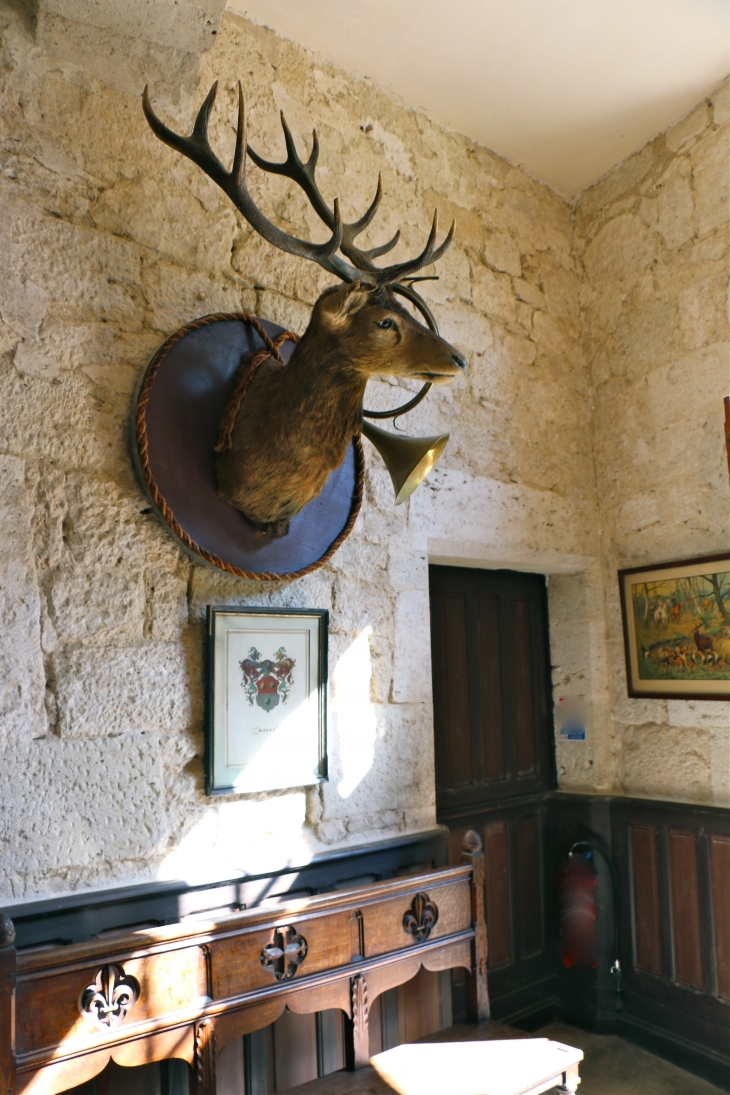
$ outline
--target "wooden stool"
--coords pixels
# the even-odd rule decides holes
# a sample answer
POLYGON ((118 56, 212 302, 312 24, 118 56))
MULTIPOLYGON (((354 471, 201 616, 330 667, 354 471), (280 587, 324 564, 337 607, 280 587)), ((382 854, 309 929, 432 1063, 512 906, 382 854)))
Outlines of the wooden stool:
POLYGON ((554 1088, 563 1093, 574 1093, 579 1083, 578 1066, 583 1057, 582 1050, 543 1038, 506 1040, 405 1044, 373 1056, 370 1063, 390 1088, 401 1095, 536 1095, 554 1088))

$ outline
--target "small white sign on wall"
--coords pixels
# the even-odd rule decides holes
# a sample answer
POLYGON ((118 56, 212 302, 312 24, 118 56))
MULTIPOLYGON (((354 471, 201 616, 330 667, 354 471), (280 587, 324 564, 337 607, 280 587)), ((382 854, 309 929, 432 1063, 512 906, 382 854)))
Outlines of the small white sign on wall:
POLYGON ((565 696, 558 699, 557 707, 558 737, 559 741, 585 742, 587 737, 588 719, 588 704, 584 697, 574 696, 565 696))

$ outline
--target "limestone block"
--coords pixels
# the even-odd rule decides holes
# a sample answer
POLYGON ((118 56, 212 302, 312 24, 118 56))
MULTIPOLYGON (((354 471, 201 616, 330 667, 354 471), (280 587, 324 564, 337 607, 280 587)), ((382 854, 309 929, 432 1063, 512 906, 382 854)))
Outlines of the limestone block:
POLYGON ((148 302, 147 320, 152 328, 166 336, 185 324, 200 316, 217 312, 244 312, 256 314, 256 295, 253 290, 242 285, 225 281, 223 269, 217 277, 165 262, 158 262, 151 265, 143 265, 141 282, 148 302))
POLYGON ((224 207, 214 212, 206 211, 195 198, 176 181, 175 165, 168 166, 169 176, 163 194, 155 181, 144 176, 131 180, 122 180, 100 193, 99 198, 90 208, 90 215, 96 225, 108 233, 132 240, 151 250, 159 252, 177 262, 200 271, 217 273, 226 268, 230 260, 231 241, 235 231, 236 221, 232 210, 224 207))
POLYGON ((20 338, 36 340, 47 311, 48 299, 47 293, 40 286, 29 280, 22 281, 11 275, 3 287, 3 297, 0 314, 3 320, 20 338))
POLYGON ((692 237, 694 230, 694 214, 691 186, 688 179, 674 177, 658 194, 658 227, 669 248, 676 248, 692 237))
POLYGON ((71 472, 67 478, 68 513, 65 526, 66 546, 75 565, 92 568, 96 566, 141 568, 147 565, 158 565, 174 568, 183 554, 160 523, 149 511, 149 507, 140 490, 122 489, 115 482, 105 479, 97 479, 78 472, 71 472))
POLYGON ((430 616, 428 594, 421 590, 407 590, 398 594, 395 607, 394 660, 392 698, 395 703, 423 703, 431 700, 430 616))
POLYGON ((143 639, 144 617, 144 582, 141 575, 108 568, 64 568, 54 572, 51 577, 48 596, 49 615, 60 644, 80 643, 97 646, 118 646, 143 639))
POLYGON ((193 819, 186 832, 179 837, 176 845, 168 850, 157 875, 163 879, 183 878, 198 884, 249 874, 258 874, 310 861, 313 849, 311 839, 306 829, 306 797, 304 791, 295 791, 267 798, 251 797, 223 802, 217 807, 211 807, 193 819))
POLYGON ((25 468, 23 460, 10 456, 0 456, 0 541, 3 545, 0 566, 0 604, 2 612, 2 654, 3 672, 0 684, 0 725, 4 739, 10 740, 40 737, 46 732, 47 723, 44 705, 45 675, 40 643, 40 602, 36 571, 34 563, 31 525, 32 503, 25 485, 25 468))
POLYGON ((333 601, 332 580, 332 570, 324 568, 302 578, 286 583, 270 582, 258 583, 240 579, 198 564, 193 564, 191 572, 189 595, 189 611, 191 620, 205 620, 206 605, 237 605, 295 607, 313 607, 331 610, 333 601))
POLYGON ((711 783, 712 803, 717 806, 727 808, 730 804, 730 739, 725 726, 723 729, 715 732, 712 737, 710 747, 711 783))
POLYGON ((703 101, 680 121, 666 132, 665 139, 666 148, 673 152, 677 152, 691 140, 699 136, 707 127, 709 120, 709 105, 708 101, 703 101))
POLYGON ((599 286, 606 281, 634 281, 648 268, 655 253, 655 246, 650 231, 636 215, 622 215, 612 220, 601 229, 587 248, 584 258, 586 273, 593 283, 599 286))
MULTIPOLYGON (((577 322, 579 311, 579 282, 573 269, 569 269, 557 262, 545 262, 541 275, 541 282, 548 312, 567 321, 577 322)), ((579 330, 576 326, 574 330, 575 338, 580 334, 579 330)))
MULTIPOLYGON (((58 710, 58 728, 63 738, 87 736, 99 737, 139 732, 183 730, 191 723, 191 668, 180 644, 151 642, 134 645, 113 647, 67 646, 52 655, 58 710)), ((197 678, 193 677, 199 694, 200 687, 197 678)))
POLYGON ((707 701, 683 701, 669 700, 666 705, 667 709, 667 720, 670 726, 683 727, 708 728, 720 730, 726 729, 728 721, 727 710, 722 703, 707 701))
POLYGON ((690 347, 701 347, 711 344, 718 343, 727 338, 728 325, 727 314, 727 285, 725 277, 722 275, 697 282, 679 294, 679 318, 685 344, 690 347))
MULTIPOLYGON (((441 335, 464 353, 483 353, 494 344, 492 317, 482 315, 463 303, 453 301, 440 307, 438 311, 438 318, 441 335)), ((443 394, 453 391, 453 385, 458 383, 458 378, 447 388, 443 388, 443 394)))
POLYGON ((188 52, 196 53, 210 48, 218 29, 224 8, 223 0, 195 0, 182 9, 170 0, 130 0, 122 7, 107 0, 39 0, 38 8, 70 20, 134 38, 140 37, 188 52))
MULTIPOLYGON (((375 734, 364 722, 364 715, 343 718, 338 710, 333 718, 333 732, 338 757, 345 756, 345 762, 322 789, 325 817, 353 823, 349 832, 357 831, 357 822, 365 815, 406 802, 420 802, 433 795, 433 750, 415 748, 413 742, 430 740, 432 733, 430 704, 386 705, 372 705, 367 715, 375 720, 375 734), (403 741, 411 743, 406 750, 403 741)), ((367 827, 360 822, 359 833, 366 840, 367 827)))
POLYGON ((148 857, 166 829, 158 743, 155 734, 137 734, 90 740, 60 740, 52 736, 38 741, 12 741, 6 745, 0 779, 0 853, 5 858, 0 873, 23 870, 43 878, 43 873, 61 868, 94 866, 99 860, 115 861, 148 857))
POLYGON ((494 273, 481 265, 473 266, 472 297, 475 307, 485 314, 490 320, 515 321, 516 317, 515 302, 511 281, 507 275, 494 273))
POLYGON ((487 265, 495 270, 507 273, 519 279, 522 271, 519 249, 514 239, 506 233, 493 233, 484 244, 484 259, 487 265))
POLYGON ((712 116, 714 124, 719 127, 725 125, 730 119, 730 82, 726 79, 711 98, 712 112, 712 116))
POLYGON ((145 602, 144 636, 149 639, 166 642, 174 642, 180 639, 188 618, 188 602, 187 598, 189 575, 192 566, 183 562, 173 574, 169 570, 158 568, 147 568, 144 573, 145 602))
POLYGON ((545 298, 544 294, 539 288, 523 278, 513 280, 513 290, 518 300, 526 302, 534 308, 541 309, 545 307, 545 298))
POLYGON ((370 627, 375 631, 390 632, 392 628, 393 606, 389 589, 373 585, 360 579, 358 575, 352 574, 346 577, 338 574, 333 583, 333 614, 336 618, 336 626, 344 632, 361 634, 365 628, 370 627))
POLYGON ((423 552, 414 552, 399 544, 391 544, 388 550, 388 577, 393 589, 420 589, 427 593, 429 580, 428 569, 428 558, 423 552))
POLYGON ((543 354, 555 354, 562 358, 573 351, 572 339, 558 319, 547 312, 536 312, 533 321, 533 340, 543 354))
POLYGON ((236 239, 231 257, 231 264, 236 272, 250 285, 273 291, 312 306, 326 287, 337 283, 338 279, 314 263, 302 259, 292 262, 290 258, 266 241, 245 224, 236 239))
POLYGON ((657 150, 655 142, 651 142, 639 151, 617 165, 593 186, 589 187, 579 200, 577 214, 577 222, 581 235, 586 224, 590 224, 594 231, 601 230, 603 210, 622 195, 636 190, 654 168, 657 150))
POLYGON ((259 293, 257 304, 257 313, 260 317, 271 321, 288 330, 300 335, 304 333, 309 323, 311 312, 309 305, 296 301, 292 301, 276 292, 268 291, 259 293))
MULTIPOLYGON (((91 316, 102 321, 114 323, 126 330, 141 326, 143 301, 139 290, 139 248, 129 240, 44 216, 24 202, 13 201, 0 223, 0 244, 6 260, 0 273, 0 291, 4 298, 6 291, 17 301, 17 296, 6 287, 6 279, 13 279, 12 270, 22 270, 24 282, 39 286, 47 296, 48 304, 58 302, 64 306, 67 319, 78 316, 83 323, 91 316)), ((36 323, 37 303, 32 318, 26 322, 36 323)))
POLYGON ((711 794, 710 785, 710 735, 706 730, 686 728, 672 730, 665 726, 657 727, 647 724, 624 729, 621 735, 621 747, 619 755, 619 777, 625 793, 670 799, 687 802, 709 802, 711 794))
POLYGON ((346 576, 356 576, 361 580, 376 585, 382 589, 387 589, 388 548, 384 544, 366 542, 362 537, 352 533, 335 555, 329 565, 333 570, 342 573, 346 576))
POLYGON ((42 570, 59 566, 64 556, 65 550, 63 535, 63 526, 67 510, 65 487, 65 475, 48 462, 43 462, 27 471, 27 483, 35 485, 35 496, 32 517, 33 542, 37 569, 42 570))
POLYGON ((702 235, 727 223, 728 217, 728 177, 727 166, 729 151, 730 129, 727 125, 703 138, 695 148, 693 158, 694 169, 695 205, 698 221, 699 234, 702 235))

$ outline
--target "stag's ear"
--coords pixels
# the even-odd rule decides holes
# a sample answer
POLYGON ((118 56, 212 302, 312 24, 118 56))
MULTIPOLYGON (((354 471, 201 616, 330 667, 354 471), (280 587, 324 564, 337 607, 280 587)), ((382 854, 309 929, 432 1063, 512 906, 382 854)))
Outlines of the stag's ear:
POLYGON ((363 307, 367 302, 375 286, 365 281, 357 280, 321 298, 322 308, 322 318, 332 326, 336 326, 345 322, 363 307))

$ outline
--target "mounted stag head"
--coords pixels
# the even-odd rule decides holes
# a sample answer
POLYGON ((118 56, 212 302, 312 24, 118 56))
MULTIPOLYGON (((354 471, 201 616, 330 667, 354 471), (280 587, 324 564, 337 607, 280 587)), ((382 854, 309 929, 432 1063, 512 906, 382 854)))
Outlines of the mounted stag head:
POLYGON ((291 519, 321 491, 331 471, 342 463, 352 438, 363 429, 363 398, 368 378, 379 376, 410 377, 430 383, 448 383, 466 367, 466 360, 456 349, 414 318, 396 299, 394 288, 442 256, 453 238, 454 224, 440 246, 436 247, 437 212, 425 248, 417 257, 391 266, 376 267, 373 260, 392 250, 400 238, 399 230, 387 244, 362 251, 354 242, 374 218, 382 197, 381 179, 371 205, 359 220, 343 224, 337 198, 331 211, 320 192, 314 176, 320 147, 315 130, 310 158, 302 163, 282 113, 287 159, 282 163, 267 162, 247 145, 243 93, 239 82, 238 126, 232 170, 227 172, 208 143, 207 127, 218 85, 214 84, 199 112, 190 138, 179 136, 164 125, 152 110, 147 87, 143 97, 144 112, 155 135, 198 165, 225 191, 248 222, 265 239, 285 252, 312 260, 347 284, 327 289, 316 302, 308 327, 286 366, 271 356, 257 369, 236 412, 217 460, 218 496, 240 510, 258 528, 273 537, 285 535, 291 519), (246 154, 264 171, 286 176, 298 184, 332 235, 326 243, 314 244, 285 233, 266 218, 255 205, 246 187, 246 154))

